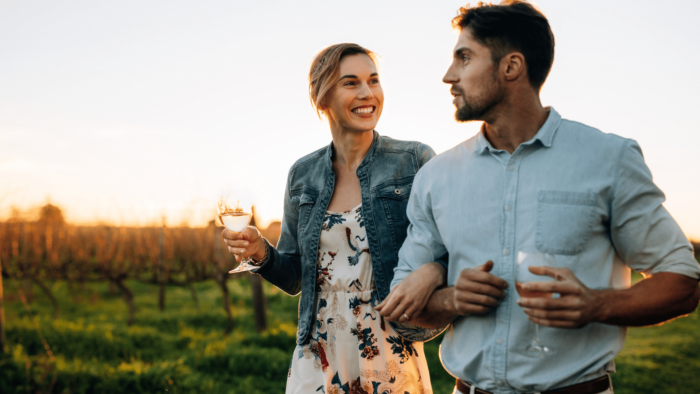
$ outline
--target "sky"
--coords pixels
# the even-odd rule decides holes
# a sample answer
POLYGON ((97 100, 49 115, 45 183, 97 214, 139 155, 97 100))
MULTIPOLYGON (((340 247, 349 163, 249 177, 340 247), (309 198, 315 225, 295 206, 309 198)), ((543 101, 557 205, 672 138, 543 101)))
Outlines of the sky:
MULTIPOLYGON (((341 42, 355 42, 380 54, 380 75, 385 94, 384 112, 376 130, 393 138, 423 141, 440 153, 473 136, 479 129, 479 123, 457 124, 448 85, 442 83, 457 36, 449 24, 464 1, 222 1, 30 1, 0 0, 0 219, 10 215, 12 205, 24 210, 48 202, 59 205, 70 222, 142 225, 157 223, 202 225, 213 217, 217 187, 229 182, 244 184, 255 203, 261 226, 281 218, 284 187, 289 167, 300 157, 331 142, 327 124, 317 118, 309 103, 307 76, 311 59, 322 47, 341 42)), ((700 28, 695 19, 700 13, 700 1, 637 1, 629 0, 601 1, 540 0, 536 3, 549 19, 556 38, 555 64, 542 92, 542 103, 554 107, 562 116, 639 142, 656 182, 667 195, 666 206, 689 238, 700 239, 700 197, 697 116, 700 99, 700 81, 693 71, 700 62, 700 28)))

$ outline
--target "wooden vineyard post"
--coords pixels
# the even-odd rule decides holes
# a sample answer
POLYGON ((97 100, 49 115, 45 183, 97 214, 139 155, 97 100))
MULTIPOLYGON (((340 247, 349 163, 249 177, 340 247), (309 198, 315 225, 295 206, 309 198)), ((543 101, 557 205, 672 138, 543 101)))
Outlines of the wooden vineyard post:
POLYGON ((162 225, 160 230, 159 247, 158 275, 159 291, 159 296, 158 301, 159 311, 164 311, 165 305, 165 280, 164 269, 165 237, 165 218, 163 217, 162 221, 162 225))
MULTIPOLYGON (((266 314, 266 297, 263 291, 261 276, 252 273, 248 275, 252 290, 252 294, 254 313, 256 331, 259 332, 265 331, 267 327, 266 314)), ((255 209, 253 206, 253 209, 250 226, 255 226, 255 209)))
POLYGON ((216 268, 214 278, 222 291, 222 301, 223 307, 227 315, 227 326, 225 332, 225 336, 232 332, 234 323, 230 304, 231 304, 229 292, 227 287, 228 273, 228 267, 226 267, 225 259, 222 252, 221 246, 222 242, 221 233, 212 220, 211 224, 213 229, 214 242, 213 245, 215 254, 214 254, 216 261, 216 268))
POLYGON ((2 271, 2 261, 0 261, 0 353, 7 353, 7 346, 5 334, 5 325, 4 302, 3 292, 2 271))

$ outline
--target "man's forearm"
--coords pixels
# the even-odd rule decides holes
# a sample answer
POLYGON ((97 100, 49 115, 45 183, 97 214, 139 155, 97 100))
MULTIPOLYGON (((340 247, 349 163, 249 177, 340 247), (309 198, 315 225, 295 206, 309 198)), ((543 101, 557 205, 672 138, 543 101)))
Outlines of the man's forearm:
POLYGON ((441 328, 452 322, 458 315, 454 307, 454 287, 446 287, 433 292, 428 301, 424 309, 418 314, 411 319, 411 323, 427 328, 441 328))
POLYGON ((608 324, 626 326, 645 326, 658 324, 685 314, 693 312, 697 307, 700 300, 700 291, 697 280, 675 273, 664 272, 656 274, 652 277, 639 282, 629 289, 621 290, 603 290, 599 292, 601 308, 600 322, 608 324))

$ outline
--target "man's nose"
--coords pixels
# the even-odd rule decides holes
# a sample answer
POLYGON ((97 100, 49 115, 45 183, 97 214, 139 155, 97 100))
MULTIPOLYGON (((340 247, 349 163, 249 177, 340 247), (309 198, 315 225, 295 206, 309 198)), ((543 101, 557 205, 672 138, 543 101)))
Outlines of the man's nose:
POLYGON ((452 64, 448 69, 442 80, 443 82, 444 83, 449 84, 453 84, 459 82, 459 77, 458 79, 457 73, 454 72, 452 64))

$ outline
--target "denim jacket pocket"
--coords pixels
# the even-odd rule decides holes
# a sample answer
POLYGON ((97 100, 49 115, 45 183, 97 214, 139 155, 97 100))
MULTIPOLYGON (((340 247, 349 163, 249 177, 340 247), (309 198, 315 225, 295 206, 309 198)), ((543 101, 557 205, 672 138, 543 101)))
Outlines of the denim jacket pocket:
POLYGON ((310 189, 305 189, 292 192, 292 201, 298 208, 298 231, 300 235, 304 230, 309 221, 311 211, 318 197, 318 193, 310 189))
POLYGON ((406 211, 414 176, 393 180, 377 187, 377 196, 381 202, 386 218, 389 223, 397 223, 408 222, 406 211))
POLYGON ((536 228, 536 247, 543 253, 566 255, 574 255, 580 253, 591 234, 594 220, 596 201, 596 194, 589 192, 557 191, 551 190, 540 190, 538 197, 538 206, 536 228))

